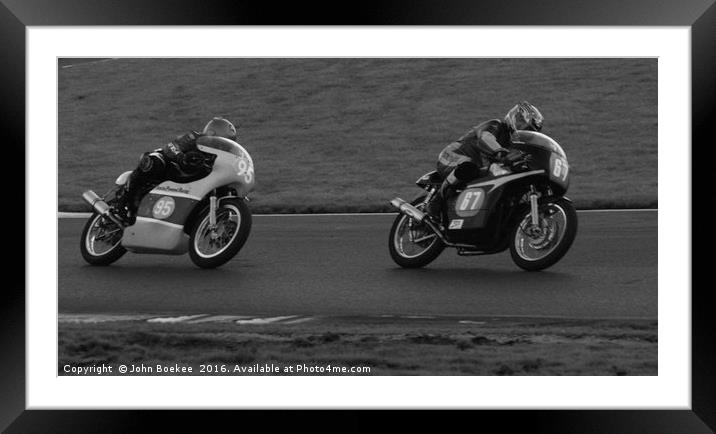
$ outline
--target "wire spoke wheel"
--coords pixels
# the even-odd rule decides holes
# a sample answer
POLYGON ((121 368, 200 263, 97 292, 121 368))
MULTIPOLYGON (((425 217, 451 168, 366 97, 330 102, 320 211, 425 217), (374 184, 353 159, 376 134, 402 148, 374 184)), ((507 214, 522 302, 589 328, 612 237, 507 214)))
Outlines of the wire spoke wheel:
POLYGON ((199 216, 190 233, 190 246, 189 253, 192 260, 196 265, 202 268, 215 268, 225 263, 234 257, 246 242, 251 228, 251 214, 246 202, 239 198, 228 198, 221 201, 216 211, 216 221, 214 226, 210 224, 209 208, 204 209, 199 216))
MULTIPOLYGON (((394 262, 402 267, 409 268, 423 267, 437 258, 444 249, 445 245, 433 231, 425 224, 417 222, 413 219, 403 214, 399 214, 393 224, 391 228, 389 239, 389 251, 394 262)), ((423 206, 424 197, 414 200, 412 204, 420 210, 423 206)))
POLYGON ((238 208, 230 204, 228 204, 219 209, 216 216, 216 225, 211 227, 208 214, 202 221, 197 231, 197 235, 194 240, 194 246, 198 255, 204 258, 213 258, 224 252, 237 236, 241 221, 241 216, 238 208))
POLYGON ((88 235, 85 239, 88 252, 95 256, 103 256, 118 246, 121 241, 122 235, 122 228, 109 219, 98 214, 94 219, 90 227, 88 235))
POLYGON ((395 232, 394 241, 397 252, 402 256, 406 258, 416 258, 432 247, 438 241, 437 237, 430 228, 423 224, 416 223, 414 220, 407 216, 403 215, 401 220, 398 224, 397 228, 395 232))
POLYGON ((123 228, 108 218, 95 212, 90 218, 84 228, 80 248, 83 258, 89 263, 93 265, 107 265, 119 259, 126 251, 121 245, 123 233, 123 228))

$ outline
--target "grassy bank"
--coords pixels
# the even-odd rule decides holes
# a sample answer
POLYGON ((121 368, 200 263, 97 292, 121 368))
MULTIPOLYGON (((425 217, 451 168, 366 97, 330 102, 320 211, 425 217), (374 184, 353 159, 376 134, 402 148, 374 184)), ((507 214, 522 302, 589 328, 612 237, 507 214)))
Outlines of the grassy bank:
MULTIPOLYGON (((120 364, 170 365, 193 366, 195 376, 201 364, 224 365, 228 367, 261 365, 292 366, 297 365, 316 366, 369 367, 371 372, 359 375, 657 375, 657 322, 644 320, 624 321, 618 320, 478 319, 465 323, 444 319, 422 319, 402 320, 375 318, 320 318, 306 323, 287 325, 182 324, 152 324, 140 321, 93 324, 59 323, 59 375, 66 375, 64 365, 89 366, 105 363, 116 367, 120 364)), ((244 373, 228 373, 225 375, 248 375, 244 373)))
POLYGON ((569 194, 579 208, 650 207, 657 206, 657 60, 653 59, 119 59, 59 68, 59 210, 87 210, 79 197, 85 188, 105 191, 120 172, 134 167, 141 152, 157 147, 189 128, 199 129, 212 115, 226 115, 240 126, 240 142, 250 151, 256 165, 257 187, 251 207, 256 212, 386 211, 390 197, 415 195, 414 179, 432 169, 442 147, 482 120, 500 116, 518 100, 527 99, 540 107, 546 118, 545 131, 563 145, 570 160, 573 178, 569 194))

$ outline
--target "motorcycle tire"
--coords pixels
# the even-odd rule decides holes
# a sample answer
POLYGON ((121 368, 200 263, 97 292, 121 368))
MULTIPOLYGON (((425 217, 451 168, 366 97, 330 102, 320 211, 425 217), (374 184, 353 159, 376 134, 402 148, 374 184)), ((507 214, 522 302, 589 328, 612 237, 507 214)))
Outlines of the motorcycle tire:
MULTIPOLYGON (((439 238, 435 237, 433 242, 425 250, 414 256, 411 256, 402 251, 401 247, 397 245, 399 242, 396 236, 398 229, 411 218, 401 213, 400 212, 394 221, 390 231, 389 240, 389 250, 391 257, 396 264, 404 268, 419 268, 427 265, 433 261, 441 254, 445 247, 443 242, 439 238)), ((424 201, 425 197, 423 196, 412 201, 411 204, 416 206, 424 201)))
MULTIPOLYGON (((81 237, 80 248, 83 259, 91 265, 98 266, 107 266, 121 258, 126 253, 126 249, 121 244, 121 239, 108 250, 100 253, 96 252, 94 248, 94 239, 89 238, 91 229, 97 224, 99 219, 103 218, 101 215, 95 212, 89 218, 84 227, 81 237)), ((116 224, 108 221, 107 223, 116 226, 116 224)))
MULTIPOLYGON (((236 228, 227 236, 225 232, 220 235, 216 233, 217 237, 224 237, 220 240, 226 244, 221 246, 214 252, 208 252, 204 245, 206 241, 207 231, 211 232, 209 226, 209 207, 200 212, 190 232, 189 255, 194 264, 202 268, 215 268, 222 265, 233 258, 241 249, 247 240, 249 235, 252 223, 252 218, 250 210, 244 200, 237 198, 228 198, 221 201, 217 207, 217 226, 226 224, 225 218, 232 215, 239 219, 236 228), (226 235, 229 239, 224 239, 226 235)), ((215 241, 219 242, 215 238, 208 243, 215 241)))
MULTIPOLYGON (((513 262, 521 268, 527 271, 538 271, 543 270, 557 263, 567 252, 571 246, 576 236, 578 224, 577 214, 571 202, 563 198, 541 204, 540 207, 540 220, 542 221, 543 213, 549 208, 554 209, 554 214, 561 214, 563 219, 561 231, 563 231, 560 238, 556 242, 555 246, 550 246, 548 253, 541 257, 528 258, 524 246, 526 237, 520 232, 525 230, 521 227, 523 222, 530 218, 530 210, 526 211, 513 229, 511 233, 510 251, 513 262)), ((528 246, 533 246, 529 242, 528 246)))

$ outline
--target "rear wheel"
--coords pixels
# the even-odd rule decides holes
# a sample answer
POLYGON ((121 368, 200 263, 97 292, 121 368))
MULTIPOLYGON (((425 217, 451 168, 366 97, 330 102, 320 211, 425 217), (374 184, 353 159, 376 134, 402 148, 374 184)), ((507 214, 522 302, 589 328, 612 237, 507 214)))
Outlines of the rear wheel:
POLYGON ((225 263, 234 257, 244 245, 250 232, 252 222, 250 210, 243 200, 237 198, 223 199, 217 208, 216 215, 216 225, 211 227, 209 219, 209 209, 202 210, 190 234, 190 242, 189 253, 192 260, 196 265, 202 268, 215 268, 225 263))
POLYGON ((537 271, 545 269, 553 265, 563 257, 571 246, 576 236, 577 228, 577 215, 572 203, 563 198, 554 201, 545 203, 539 206, 539 222, 538 226, 532 225, 531 214, 529 209, 512 231, 512 241, 510 245, 510 253, 515 264, 528 271, 537 271))
MULTIPOLYGON (((391 228, 389 239, 389 249, 392 259, 400 266, 406 268, 417 268, 425 266, 437 258, 444 249, 444 244, 430 228, 425 224, 416 222, 415 220, 401 213, 396 218, 391 228)), ((424 196, 413 201, 411 204, 421 209, 421 204, 424 200, 424 196)))
POLYGON ((92 265, 104 266, 113 263, 125 254, 126 250, 121 245, 121 241, 123 233, 123 228, 108 218, 97 213, 93 213, 83 229, 80 246, 81 253, 86 262, 92 265))

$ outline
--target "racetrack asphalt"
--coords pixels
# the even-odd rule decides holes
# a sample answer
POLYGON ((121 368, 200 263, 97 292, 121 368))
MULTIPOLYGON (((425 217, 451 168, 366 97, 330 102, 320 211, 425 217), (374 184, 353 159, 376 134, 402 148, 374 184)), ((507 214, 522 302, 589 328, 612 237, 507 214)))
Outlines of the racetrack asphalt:
POLYGON ((424 269, 402 269, 393 263, 388 252, 388 233, 395 215, 348 215, 254 216, 252 231, 246 244, 236 257, 218 270, 197 269, 187 255, 177 256, 127 254, 110 267, 91 267, 84 262, 79 251, 80 235, 86 219, 58 219, 58 296, 60 313, 131 313, 273 315, 337 315, 533 316, 591 318, 657 318, 657 211, 624 211, 619 212, 579 212, 579 232, 572 248, 560 262, 544 272, 528 273, 514 265, 508 252, 488 256, 460 257, 451 249, 446 249, 438 259, 424 269))

